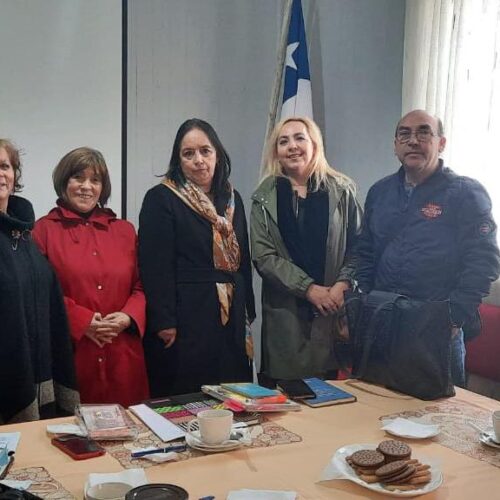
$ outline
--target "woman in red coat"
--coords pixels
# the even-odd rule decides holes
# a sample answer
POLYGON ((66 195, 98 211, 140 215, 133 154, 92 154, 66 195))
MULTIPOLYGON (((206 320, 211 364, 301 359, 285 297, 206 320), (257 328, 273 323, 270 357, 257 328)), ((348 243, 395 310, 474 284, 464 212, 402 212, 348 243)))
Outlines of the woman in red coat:
POLYGON ((149 393, 142 342, 145 326, 145 297, 138 277, 135 230, 129 222, 118 219, 110 209, 103 208, 110 196, 111 188, 107 167, 101 152, 83 147, 71 151, 63 157, 53 172, 54 187, 58 196, 57 207, 37 221, 33 233, 36 243, 55 269, 62 287, 75 351, 75 361, 81 400, 85 403, 120 403, 126 407, 149 397, 149 393))

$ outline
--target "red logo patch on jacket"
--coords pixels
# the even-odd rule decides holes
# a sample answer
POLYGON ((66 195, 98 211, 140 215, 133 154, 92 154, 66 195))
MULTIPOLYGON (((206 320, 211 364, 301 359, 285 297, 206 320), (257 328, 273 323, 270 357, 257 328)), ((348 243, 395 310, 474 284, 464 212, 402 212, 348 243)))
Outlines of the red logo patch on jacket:
POLYGON ((421 209, 422 214, 427 218, 432 219, 436 218, 442 215, 443 210, 441 206, 434 203, 428 203, 422 208, 421 209))

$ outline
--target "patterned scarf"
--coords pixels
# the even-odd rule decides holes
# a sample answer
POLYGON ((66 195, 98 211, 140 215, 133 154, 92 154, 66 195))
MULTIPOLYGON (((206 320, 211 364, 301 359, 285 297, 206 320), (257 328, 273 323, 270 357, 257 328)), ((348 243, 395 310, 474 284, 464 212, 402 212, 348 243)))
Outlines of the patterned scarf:
MULTIPOLYGON (((234 272, 239 269, 241 256, 238 242, 232 224, 235 205, 233 188, 223 216, 218 215, 214 205, 205 193, 188 180, 183 186, 179 186, 169 178, 162 183, 170 189, 188 206, 211 223, 213 235, 213 257, 215 269, 234 272)), ((221 324, 226 325, 229 319, 229 313, 234 292, 234 285, 230 283, 216 283, 220 307, 221 324)))

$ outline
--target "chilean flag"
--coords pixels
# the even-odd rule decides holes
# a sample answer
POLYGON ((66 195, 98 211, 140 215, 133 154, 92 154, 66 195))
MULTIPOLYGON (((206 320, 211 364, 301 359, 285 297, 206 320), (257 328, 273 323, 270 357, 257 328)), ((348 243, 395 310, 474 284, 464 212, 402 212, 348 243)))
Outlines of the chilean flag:
POLYGON ((301 0, 293 0, 288 36, 285 65, 285 74, 283 94, 283 102, 281 112, 281 119, 296 116, 304 116, 313 118, 310 76, 304 20, 302 10, 301 0))

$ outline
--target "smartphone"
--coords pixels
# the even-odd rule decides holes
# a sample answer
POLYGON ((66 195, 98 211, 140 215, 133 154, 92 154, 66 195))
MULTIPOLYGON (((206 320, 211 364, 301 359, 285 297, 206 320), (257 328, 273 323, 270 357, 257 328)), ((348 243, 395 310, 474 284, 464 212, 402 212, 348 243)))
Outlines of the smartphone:
POLYGON ((105 454, 105 449, 101 447, 98 443, 89 438, 77 436, 63 436, 54 438, 50 441, 53 445, 60 449, 75 460, 82 460, 100 456, 105 454))
POLYGON ((277 382, 277 387, 283 392, 291 399, 309 399, 317 397, 315 393, 302 379, 295 379, 293 380, 281 380, 277 382))

